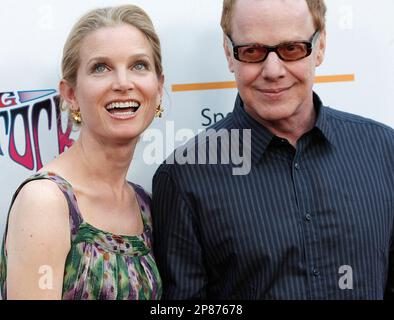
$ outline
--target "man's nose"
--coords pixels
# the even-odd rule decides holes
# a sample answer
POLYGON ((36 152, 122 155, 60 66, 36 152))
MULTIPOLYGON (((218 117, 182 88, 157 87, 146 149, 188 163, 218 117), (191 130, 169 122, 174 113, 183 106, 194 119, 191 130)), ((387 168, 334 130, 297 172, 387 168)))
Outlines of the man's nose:
POLYGON ((262 70, 261 72, 263 77, 268 80, 275 80, 284 76, 286 72, 286 71, 283 60, 281 60, 276 52, 270 52, 267 57, 262 66, 262 70))

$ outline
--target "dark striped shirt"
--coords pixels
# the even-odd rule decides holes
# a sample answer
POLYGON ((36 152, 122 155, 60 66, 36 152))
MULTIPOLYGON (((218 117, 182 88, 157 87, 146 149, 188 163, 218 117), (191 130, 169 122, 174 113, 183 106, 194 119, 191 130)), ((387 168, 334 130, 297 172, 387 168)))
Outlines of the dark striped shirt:
MULTIPOLYGON (((245 175, 233 175, 234 163, 220 164, 162 164, 154 176, 153 195, 154 249, 164 288, 164 298, 172 299, 381 299, 393 294, 394 260, 393 230, 394 226, 394 132, 391 128, 371 120, 323 106, 318 96, 314 94, 314 104, 317 114, 316 126, 300 138, 295 149, 285 140, 274 136, 246 113, 238 95, 233 113, 215 125, 214 129, 251 129, 251 171, 245 175)), ((219 151, 220 143, 215 148, 219 151)))

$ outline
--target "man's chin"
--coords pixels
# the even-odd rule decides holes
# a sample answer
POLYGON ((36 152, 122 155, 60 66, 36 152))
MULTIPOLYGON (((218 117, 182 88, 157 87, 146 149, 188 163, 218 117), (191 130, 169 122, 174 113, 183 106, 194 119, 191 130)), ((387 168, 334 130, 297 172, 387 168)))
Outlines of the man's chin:
POLYGON ((258 110, 254 109, 245 109, 248 113, 250 115, 258 121, 261 122, 276 122, 283 121, 290 118, 295 115, 296 111, 295 108, 287 107, 282 105, 278 106, 274 106, 270 105, 271 106, 260 106, 258 110))

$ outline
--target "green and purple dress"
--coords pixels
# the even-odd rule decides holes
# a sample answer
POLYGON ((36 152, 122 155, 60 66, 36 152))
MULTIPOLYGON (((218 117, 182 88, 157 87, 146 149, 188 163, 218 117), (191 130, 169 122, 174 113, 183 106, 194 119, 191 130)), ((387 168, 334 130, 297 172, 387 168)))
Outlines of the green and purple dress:
MULTIPOLYGON (((32 176, 22 183, 16 192, 12 200, 11 206, 21 188, 29 181, 43 179, 48 179, 56 183, 68 201, 71 231, 71 248, 68 254, 65 265, 62 298, 66 300, 74 299, 78 300, 101 299, 113 300, 118 299, 129 300, 160 299, 162 291, 162 282, 152 252, 152 229, 150 209, 150 198, 143 188, 135 184, 130 183, 135 191, 144 224, 144 230, 142 234, 137 236, 125 236, 117 235, 97 229, 83 220, 79 210, 76 198, 71 185, 61 177, 55 174, 43 171, 32 176)), ((8 226, 8 218, 0 256, 0 286, 3 299, 6 299, 7 253, 5 243, 8 226)))

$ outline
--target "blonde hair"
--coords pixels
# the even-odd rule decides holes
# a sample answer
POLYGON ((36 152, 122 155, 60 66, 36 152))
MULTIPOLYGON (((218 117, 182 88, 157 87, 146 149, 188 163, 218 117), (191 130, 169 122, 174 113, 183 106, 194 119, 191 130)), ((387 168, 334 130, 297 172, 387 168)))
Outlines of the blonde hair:
MULTIPOLYGON (((91 33, 103 27, 110 27, 124 24, 128 24, 140 30, 147 38, 152 48, 156 73, 159 78, 163 72, 162 62, 160 41, 157 35, 152 22, 146 12, 139 7, 134 5, 123 5, 121 6, 100 8, 89 11, 78 20, 72 28, 64 46, 61 66, 62 74, 62 78, 72 85, 76 84, 78 68, 80 64, 79 55, 81 43, 84 38, 91 33)), ((61 108, 64 112, 69 109, 68 105, 61 99, 61 108)))
MULTIPOLYGON (((310 12, 312 16, 315 27, 321 31, 325 30, 325 24, 326 8, 324 0, 305 0, 307 3, 310 12)), ((231 24, 233 9, 237 0, 223 0, 223 7, 221 21, 221 26, 225 34, 231 36, 231 24)))

